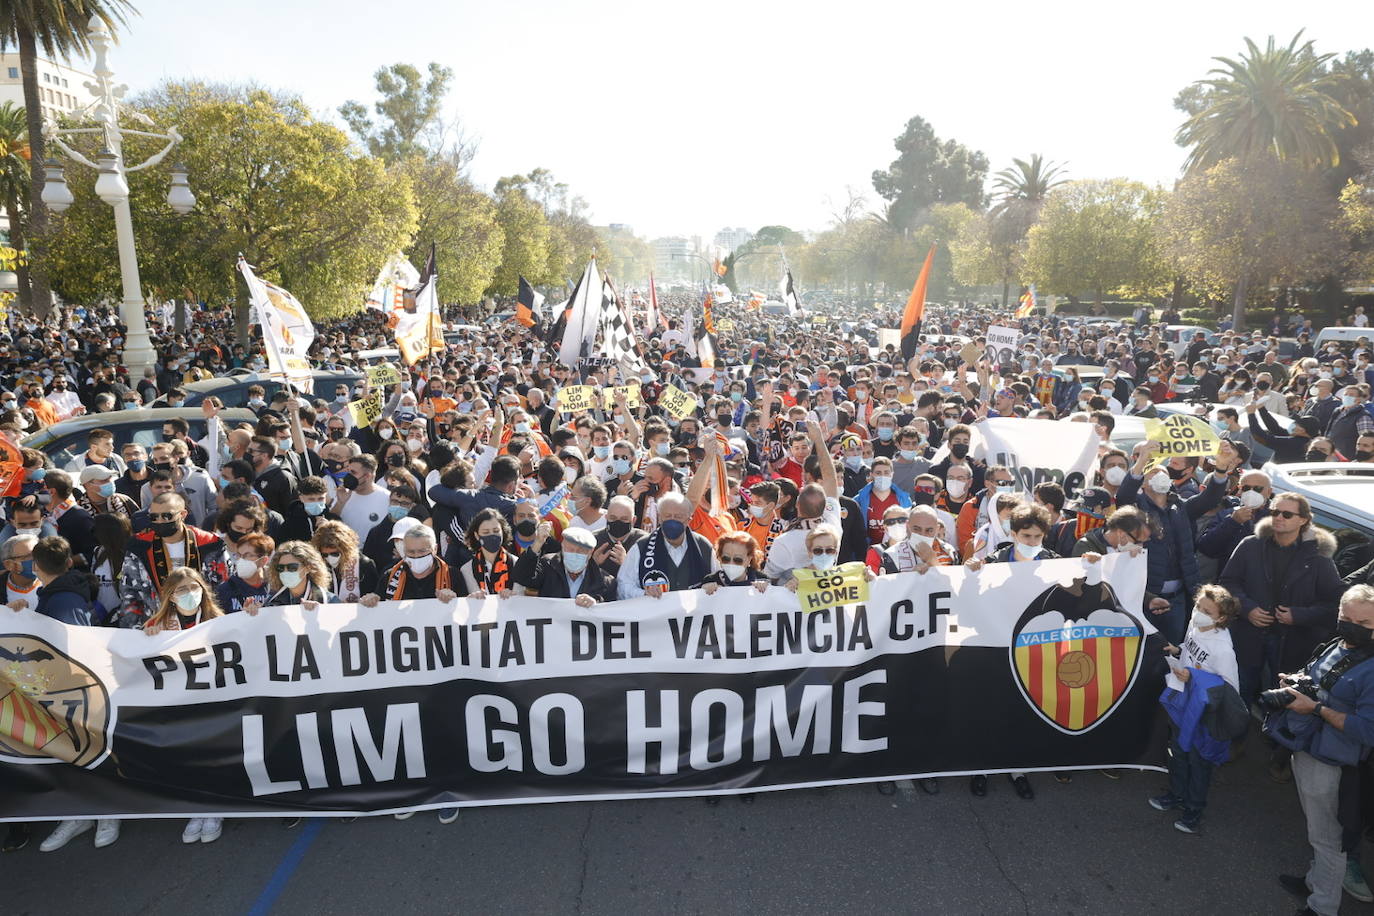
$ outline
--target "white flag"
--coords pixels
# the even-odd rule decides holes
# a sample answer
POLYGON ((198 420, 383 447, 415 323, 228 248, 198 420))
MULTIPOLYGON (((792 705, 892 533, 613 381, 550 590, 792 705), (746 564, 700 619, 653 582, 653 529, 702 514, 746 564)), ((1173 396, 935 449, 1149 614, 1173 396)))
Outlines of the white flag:
POLYGON ((240 256, 238 265, 248 287, 250 300, 261 323, 269 374, 289 383, 302 393, 311 394, 313 379, 308 353, 315 336, 315 330, 302 305, 287 291, 257 277, 244 259, 240 256))

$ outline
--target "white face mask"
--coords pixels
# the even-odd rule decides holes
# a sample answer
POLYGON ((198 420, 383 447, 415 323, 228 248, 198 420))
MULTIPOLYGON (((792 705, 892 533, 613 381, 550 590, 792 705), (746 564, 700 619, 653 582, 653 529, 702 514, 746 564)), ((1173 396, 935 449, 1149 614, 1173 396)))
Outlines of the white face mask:
POLYGON ((1261 507, 1266 503, 1263 494, 1252 490, 1244 491, 1240 496, 1240 504, 1244 507, 1254 509, 1261 507))
POLYGON ((342 557, 338 554, 331 554, 324 557, 331 568, 337 568, 341 561, 342 557))
POLYGON ((1191 619, 1193 626, 1200 628, 1205 627, 1211 627, 1215 625, 1215 621, 1205 612, 1199 608, 1195 608, 1191 619))
POLYGON ((417 453, 423 449, 423 443, 420 439, 407 439, 406 444, 406 448, 413 453, 417 453))
POLYGON ((236 563, 236 573, 240 578, 247 579, 256 575, 259 568, 257 561, 245 558, 240 558, 236 563))
POLYGON ((1158 494, 1168 493, 1172 486, 1172 482, 1166 473, 1158 473, 1150 478, 1149 485, 1151 490, 1158 494))
POLYGON ((180 610, 188 612, 193 611, 200 607, 203 594, 202 589, 195 588, 188 592, 176 595, 175 600, 177 605, 180 610))
POLYGON ((1037 545, 1027 545, 1019 542, 1015 542, 1014 546, 1016 554, 1022 559, 1026 560, 1030 560, 1035 558, 1041 550, 1041 547, 1037 545))
POLYGON ((406 557, 405 561, 410 570, 419 576, 423 576, 429 573, 433 566, 434 560, 433 554, 420 557, 406 557))
POLYGON ((890 491, 892 483, 892 477, 884 475, 885 476, 876 476, 872 478, 873 489, 879 493, 885 493, 890 491))
POLYGON ((814 568, 820 571, 824 571, 833 567, 836 562, 836 555, 832 554, 814 554, 812 557, 812 564, 814 568))
POLYGON ((727 578, 733 581, 743 578, 746 572, 746 566, 737 564, 722 564, 721 569, 725 574, 727 578))
POLYGON ((279 579, 282 585, 289 589, 293 589, 297 587, 301 584, 303 574, 299 571, 283 571, 279 573, 279 579))
POLYGON ((947 481, 946 488, 949 494, 956 499, 961 498, 967 490, 968 482, 958 479, 952 479, 947 481))
POLYGON ((1113 466, 1104 472, 1104 480, 1109 484, 1113 486, 1119 486, 1124 480, 1126 476, 1126 470, 1118 466, 1113 466))
POLYGON ((39 528, 16 528, 14 533, 18 536, 26 536, 39 537, 41 532, 41 527, 39 528))
POLYGON ((908 541, 913 550, 918 549, 923 546, 932 546, 935 538, 913 532, 908 535, 908 541))
POLYGON ((394 431, 392 427, 382 427, 377 432, 379 437, 384 441, 392 438, 394 431))

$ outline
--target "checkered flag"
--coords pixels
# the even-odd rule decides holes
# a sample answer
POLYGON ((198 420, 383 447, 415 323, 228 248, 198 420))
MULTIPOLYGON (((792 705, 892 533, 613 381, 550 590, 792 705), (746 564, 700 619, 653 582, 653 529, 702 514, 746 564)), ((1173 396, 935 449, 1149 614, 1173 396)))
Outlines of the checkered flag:
POLYGON ((599 311, 599 324, 601 335, 600 355, 615 362, 624 370, 638 371, 643 368, 643 363, 635 348, 635 329, 629 314, 608 277, 603 277, 599 311))

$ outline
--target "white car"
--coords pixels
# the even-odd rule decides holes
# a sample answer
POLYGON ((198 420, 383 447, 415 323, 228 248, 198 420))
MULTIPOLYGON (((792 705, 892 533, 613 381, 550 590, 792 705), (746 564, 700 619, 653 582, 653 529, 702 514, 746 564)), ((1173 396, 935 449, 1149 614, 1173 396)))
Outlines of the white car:
POLYGON ((1299 463, 1279 465, 1270 462, 1262 469, 1270 476, 1274 493, 1296 492, 1306 497, 1311 505, 1315 523, 1333 534, 1337 541, 1337 550, 1333 558, 1340 574, 1345 577, 1374 559, 1374 464, 1336 463, 1299 463))

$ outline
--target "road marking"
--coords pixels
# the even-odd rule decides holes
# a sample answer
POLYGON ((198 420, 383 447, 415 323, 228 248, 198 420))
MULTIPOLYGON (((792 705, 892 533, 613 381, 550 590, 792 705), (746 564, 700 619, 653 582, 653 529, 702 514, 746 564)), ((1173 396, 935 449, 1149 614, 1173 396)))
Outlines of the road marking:
POLYGON ((325 824, 325 818, 309 818, 301 834, 287 851, 249 912, 249 916, 265 916, 269 913, 325 824))

